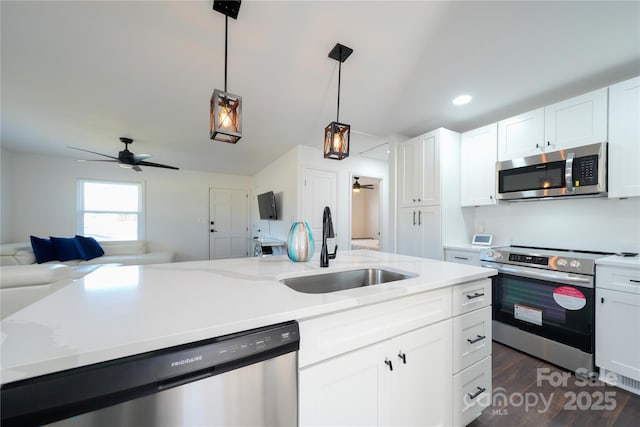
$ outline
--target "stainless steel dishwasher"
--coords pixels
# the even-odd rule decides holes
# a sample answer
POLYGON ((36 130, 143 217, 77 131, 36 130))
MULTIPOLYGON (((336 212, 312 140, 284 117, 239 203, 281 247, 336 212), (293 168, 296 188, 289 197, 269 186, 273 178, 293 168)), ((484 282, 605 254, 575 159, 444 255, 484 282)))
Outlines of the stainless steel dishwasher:
POLYGON ((3 385, 1 390, 2 426, 19 425, 98 426, 297 426, 297 351, 299 347, 299 330, 296 321, 275 325, 101 363, 3 385))

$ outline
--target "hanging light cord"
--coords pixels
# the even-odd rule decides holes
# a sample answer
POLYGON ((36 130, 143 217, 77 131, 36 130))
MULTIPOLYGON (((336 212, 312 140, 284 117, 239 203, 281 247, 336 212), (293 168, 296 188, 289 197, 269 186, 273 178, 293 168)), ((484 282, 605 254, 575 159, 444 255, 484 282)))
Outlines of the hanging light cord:
MULTIPOLYGON (((341 73, 341 65, 342 63, 339 59, 339 71, 338 88, 337 107, 337 115, 336 122, 339 123, 339 118, 340 98, 340 93, 341 73)), ((339 55, 341 58, 342 54, 342 50, 340 47, 340 53, 339 55)))
POLYGON ((225 59, 224 80, 224 91, 227 92, 227 62, 228 42, 228 15, 225 15, 225 59))

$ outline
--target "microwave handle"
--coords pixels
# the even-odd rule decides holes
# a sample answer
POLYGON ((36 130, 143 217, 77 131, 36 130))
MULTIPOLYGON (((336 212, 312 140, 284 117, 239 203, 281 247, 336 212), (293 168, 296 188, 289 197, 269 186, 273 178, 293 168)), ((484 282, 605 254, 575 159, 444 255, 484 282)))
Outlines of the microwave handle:
POLYGON ((574 191, 573 178, 573 164, 575 153, 569 152, 566 159, 565 164, 565 176, 566 190, 570 193, 574 191))

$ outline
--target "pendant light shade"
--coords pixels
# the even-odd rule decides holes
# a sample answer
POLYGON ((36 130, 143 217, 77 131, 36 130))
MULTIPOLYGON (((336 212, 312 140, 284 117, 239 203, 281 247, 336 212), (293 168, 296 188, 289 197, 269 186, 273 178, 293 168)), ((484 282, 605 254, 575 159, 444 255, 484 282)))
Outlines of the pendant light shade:
POLYGON ((242 97, 227 92, 227 63, 228 41, 228 17, 236 19, 240 8, 241 0, 231 0, 219 1, 214 1, 213 9, 225 15, 225 29, 224 90, 215 89, 210 101, 210 138, 217 141, 235 144, 242 136, 242 97))
POLYGON ((334 47, 331 51, 328 56, 333 59, 339 62, 338 90, 337 111, 336 120, 332 122, 325 128, 324 137, 324 158, 328 158, 332 159, 341 160, 349 156, 350 138, 350 124, 340 123, 339 118, 340 94, 341 72, 341 64, 350 56, 353 51, 352 49, 338 43, 334 47))

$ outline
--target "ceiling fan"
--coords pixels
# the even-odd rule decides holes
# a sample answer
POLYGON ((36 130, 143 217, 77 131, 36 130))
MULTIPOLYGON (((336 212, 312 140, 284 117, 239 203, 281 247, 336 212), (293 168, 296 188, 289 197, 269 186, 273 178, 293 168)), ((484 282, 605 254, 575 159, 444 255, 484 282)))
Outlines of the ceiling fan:
POLYGON ((354 176, 355 181, 352 186, 352 190, 355 192, 359 192, 361 188, 362 189, 374 189, 374 185, 370 184, 367 184, 361 185, 358 180, 361 178, 359 177, 354 176))
POLYGON ((119 152, 117 157, 75 147, 67 147, 73 149, 107 157, 112 160, 85 160, 88 161, 117 162, 123 167, 127 168, 131 168, 136 171, 141 172, 142 170, 140 166, 156 167, 179 170, 177 167, 145 161, 144 160, 152 156, 146 154, 136 155, 128 150, 128 145, 133 143, 134 139, 123 137, 119 137, 120 141, 125 144, 125 149, 119 152))

